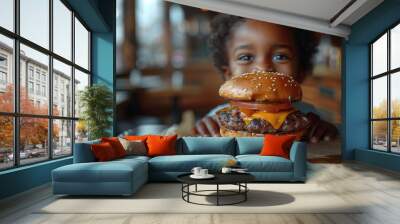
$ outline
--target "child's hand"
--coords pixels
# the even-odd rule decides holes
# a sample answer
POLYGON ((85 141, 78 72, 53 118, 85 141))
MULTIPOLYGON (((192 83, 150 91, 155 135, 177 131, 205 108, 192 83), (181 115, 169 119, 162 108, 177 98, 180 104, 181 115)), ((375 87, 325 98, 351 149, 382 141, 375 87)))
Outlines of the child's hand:
POLYGON ((336 138, 338 131, 336 127, 332 124, 323 120, 317 115, 313 113, 308 113, 307 116, 311 123, 311 125, 308 129, 306 137, 308 137, 308 140, 313 143, 316 143, 323 140, 326 141, 330 141, 336 138))
POLYGON ((212 136, 217 137, 221 136, 220 133, 220 126, 215 117, 205 116, 207 117, 204 117, 196 123, 194 130, 195 134, 203 136, 212 136))

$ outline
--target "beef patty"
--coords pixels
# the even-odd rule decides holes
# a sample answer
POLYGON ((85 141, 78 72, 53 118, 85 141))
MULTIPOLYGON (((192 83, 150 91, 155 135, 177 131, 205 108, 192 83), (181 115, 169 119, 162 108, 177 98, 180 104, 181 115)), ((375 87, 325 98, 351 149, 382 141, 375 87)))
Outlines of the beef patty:
POLYGON ((238 131, 245 131, 253 133, 261 134, 265 134, 272 133, 270 134, 287 133, 295 132, 301 130, 302 130, 308 127, 310 123, 309 119, 302 113, 298 111, 292 113, 287 116, 285 121, 284 121, 279 129, 274 129, 272 125, 267 121, 263 119, 259 118, 255 118, 250 121, 246 123, 243 118, 245 115, 238 108, 234 107, 228 107, 230 108, 225 108, 217 112, 217 116, 219 121, 221 125, 228 129, 238 131))

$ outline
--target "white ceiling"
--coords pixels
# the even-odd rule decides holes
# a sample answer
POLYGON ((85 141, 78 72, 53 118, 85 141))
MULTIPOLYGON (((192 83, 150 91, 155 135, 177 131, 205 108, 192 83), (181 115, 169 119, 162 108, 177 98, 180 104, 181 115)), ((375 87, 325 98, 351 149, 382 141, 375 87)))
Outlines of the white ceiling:
POLYGON ((232 2, 249 5, 257 7, 261 7, 267 9, 273 9, 279 11, 310 17, 319 19, 323 19, 328 21, 348 3, 351 1, 349 0, 252 0, 248 1, 238 0, 226 0, 224 1, 232 2))
POLYGON ((357 21, 374 8, 380 4, 384 0, 165 0, 180 4, 207 9, 213 11, 235 15, 279 24, 309 30, 334 35, 347 38, 351 31, 351 25, 357 21))

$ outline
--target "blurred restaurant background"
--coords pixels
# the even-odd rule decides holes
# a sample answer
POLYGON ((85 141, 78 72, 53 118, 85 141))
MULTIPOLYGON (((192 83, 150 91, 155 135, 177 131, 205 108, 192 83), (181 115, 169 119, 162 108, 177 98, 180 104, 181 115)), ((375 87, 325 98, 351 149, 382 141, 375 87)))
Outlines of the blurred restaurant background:
MULTIPOLYGON (((218 88, 223 82, 222 77, 213 66, 209 53, 207 41, 210 31, 210 22, 217 13, 202 9, 181 5, 160 0, 117 0, 117 56, 116 60, 117 74, 116 78, 117 118, 117 134, 128 131, 137 134, 158 134, 172 127, 179 128, 187 134, 194 125, 196 120, 201 118, 211 109, 225 100, 218 96, 218 88)), ((314 59, 313 69, 302 84, 303 94, 303 101, 313 104, 320 113, 321 117, 340 126, 341 120, 341 47, 342 39, 317 33, 313 33, 318 46, 314 59)))

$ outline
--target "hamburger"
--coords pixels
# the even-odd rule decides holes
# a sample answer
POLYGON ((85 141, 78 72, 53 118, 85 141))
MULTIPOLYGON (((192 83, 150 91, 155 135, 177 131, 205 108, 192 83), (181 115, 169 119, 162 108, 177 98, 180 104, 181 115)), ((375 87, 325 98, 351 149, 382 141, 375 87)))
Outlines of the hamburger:
POLYGON ((217 112, 217 116, 220 127, 220 132, 222 136, 232 136, 236 137, 249 136, 262 136, 265 134, 295 134, 300 138, 305 130, 309 127, 310 123, 309 119, 302 113, 293 107, 293 103, 301 100, 302 96, 302 91, 300 86, 291 76, 279 73, 271 72, 255 72, 253 73, 246 73, 235 77, 225 82, 219 89, 219 95, 230 101, 230 106, 222 109, 217 112))

